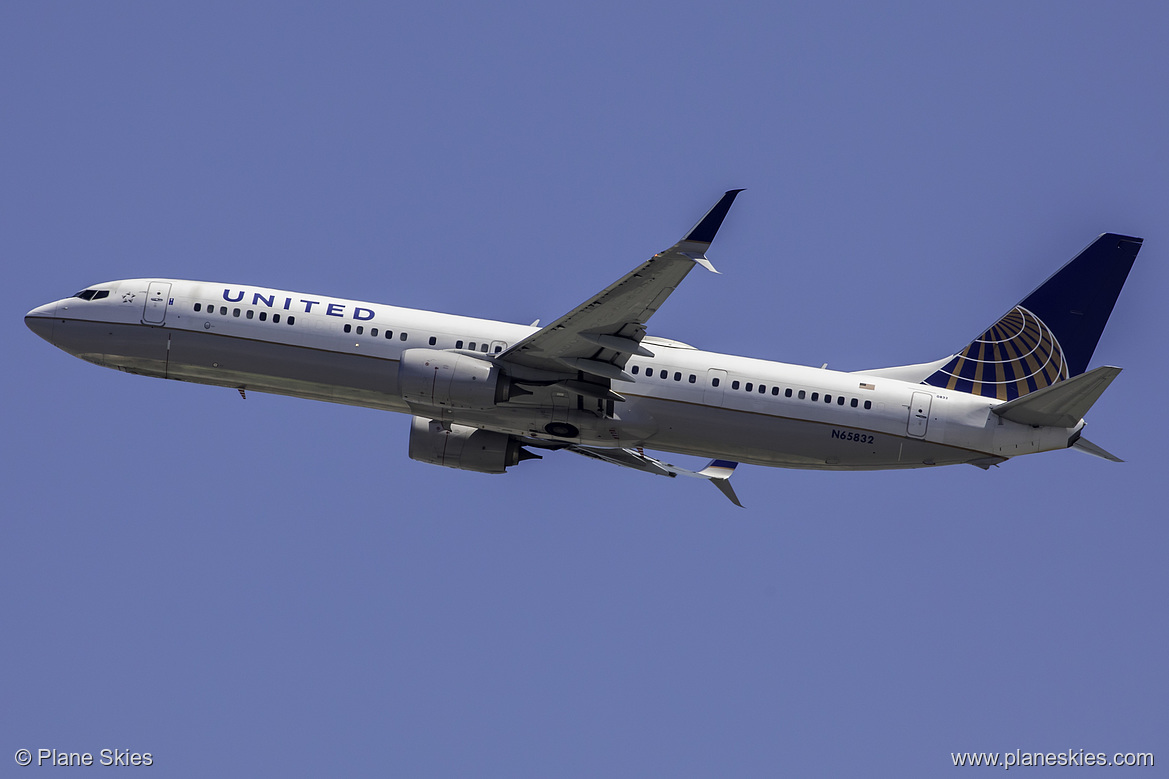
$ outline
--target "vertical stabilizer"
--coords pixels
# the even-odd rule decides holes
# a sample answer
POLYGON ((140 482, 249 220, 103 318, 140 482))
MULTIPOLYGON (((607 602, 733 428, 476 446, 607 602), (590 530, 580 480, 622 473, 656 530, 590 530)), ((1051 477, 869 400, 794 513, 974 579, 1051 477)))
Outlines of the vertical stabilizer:
POLYGON ((1010 401, 1085 372, 1140 247, 1143 239, 1107 233, 1100 236, 992 326, 922 382, 933 386, 1010 401))

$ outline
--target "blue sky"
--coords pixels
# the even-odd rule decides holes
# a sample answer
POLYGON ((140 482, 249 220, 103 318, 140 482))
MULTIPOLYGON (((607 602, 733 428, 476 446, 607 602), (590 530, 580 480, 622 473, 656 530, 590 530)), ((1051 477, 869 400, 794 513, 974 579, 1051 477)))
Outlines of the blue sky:
POLYGON ((0 567, 0 761, 23 749, 151 751, 159 775, 631 776, 941 774, 955 751, 1150 751, 1169 762, 1164 480, 1164 306, 1169 117, 1165 11, 1159 3, 816 4, 578 3, 574 6, 454 4, 6 4, 0 11, 0 251, 10 278, 4 345, 4 565, 0 567), (147 275, 264 285, 521 322, 553 319, 678 238, 726 188, 745 187, 709 255, 723 275, 694 272, 652 321, 651 332, 714 350, 851 370, 935 359, 958 350, 1102 231, 1136 234, 1147 240, 1092 363, 1126 367, 1089 417, 1088 437, 1129 461, 1119 466, 1069 451, 1019 459, 985 473, 971 466, 904 473, 838 474, 741 467, 734 480, 745 511, 697 481, 660 479, 559 453, 493 478, 409 461, 406 416, 134 377, 88 365, 50 347, 23 327, 24 311, 98 281, 147 275))

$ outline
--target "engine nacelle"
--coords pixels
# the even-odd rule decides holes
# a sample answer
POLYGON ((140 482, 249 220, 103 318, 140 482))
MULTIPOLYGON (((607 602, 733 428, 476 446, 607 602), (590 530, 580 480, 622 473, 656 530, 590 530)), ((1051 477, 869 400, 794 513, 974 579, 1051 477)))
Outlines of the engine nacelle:
POLYGON ((456 352, 430 349, 407 349, 402 354, 398 371, 399 392, 407 402, 430 406, 453 408, 486 409, 508 399, 510 383, 492 362, 456 352))
POLYGON ((507 467, 515 465, 521 460, 537 456, 522 450, 517 439, 506 434, 457 424, 443 424, 424 417, 414 416, 412 422, 409 443, 409 458, 419 461, 453 468, 493 474, 504 473, 507 467))

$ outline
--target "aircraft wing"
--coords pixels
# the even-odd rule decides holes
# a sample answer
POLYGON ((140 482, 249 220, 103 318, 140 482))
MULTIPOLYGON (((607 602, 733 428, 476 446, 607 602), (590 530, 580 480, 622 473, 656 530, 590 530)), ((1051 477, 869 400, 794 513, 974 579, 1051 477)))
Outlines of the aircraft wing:
POLYGON ((610 380, 633 380, 622 370, 630 355, 653 356, 640 342, 645 334, 645 324, 697 263, 714 272, 705 254, 738 193, 743 190, 732 190, 727 192, 681 240, 669 249, 654 256, 599 293, 558 319, 513 345, 495 358, 498 363, 559 374, 579 386, 571 388, 598 398, 621 399, 608 389, 610 380), (579 373, 587 374, 587 382, 574 381, 579 373))
POLYGON ((700 478, 709 481, 737 506, 743 507, 730 484, 730 478, 739 463, 714 459, 700 471, 693 471, 673 465, 649 456, 639 449, 609 449, 576 445, 567 445, 567 450, 587 457, 649 473, 673 477, 680 475, 700 478))

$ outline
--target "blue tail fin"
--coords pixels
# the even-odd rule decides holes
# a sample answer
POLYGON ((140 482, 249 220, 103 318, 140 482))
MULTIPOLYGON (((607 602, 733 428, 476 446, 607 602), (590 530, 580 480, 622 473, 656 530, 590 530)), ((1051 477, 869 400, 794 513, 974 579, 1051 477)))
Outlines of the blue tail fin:
POLYGON ((1107 233, 1100 236, 992 326, 923 382, 934 386, 1004 400, 1012 400, 1085 371, 1142 243, 1142 239, 1107 233))

